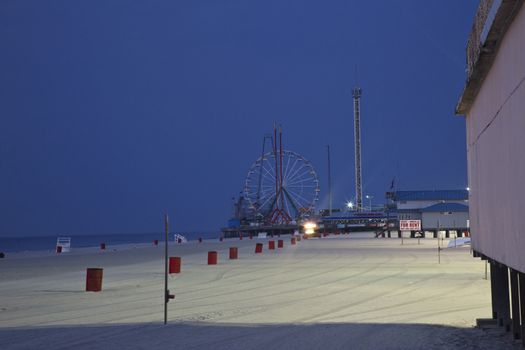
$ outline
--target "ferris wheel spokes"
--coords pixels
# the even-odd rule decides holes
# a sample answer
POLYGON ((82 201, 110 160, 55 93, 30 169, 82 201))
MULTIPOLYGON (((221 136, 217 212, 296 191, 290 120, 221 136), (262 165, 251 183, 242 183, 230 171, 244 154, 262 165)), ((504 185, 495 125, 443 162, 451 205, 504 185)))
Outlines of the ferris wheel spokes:
POLYGON ((268 222, 285 223, 298 219, 311 212, 318 200, 319 190, 319 181, 311 163, 295 152, 284 150, 280 153, 268 152, 261 156, 252 166, 245 181, 244 196, 253 216, 265 218, 268 222), (282 178, 276 171, 276 164, 282 173, 282 178), (282 183, 276 183, 279 178, 282 183), (282 156, 282 160, 276 158, 282 156))

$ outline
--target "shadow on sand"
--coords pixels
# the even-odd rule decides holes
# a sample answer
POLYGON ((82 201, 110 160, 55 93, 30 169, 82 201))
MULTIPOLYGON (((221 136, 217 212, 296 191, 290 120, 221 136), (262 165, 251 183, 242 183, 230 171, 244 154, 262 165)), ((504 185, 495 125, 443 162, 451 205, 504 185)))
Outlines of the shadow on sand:
POLYGON ((510 335, 499 329, 487 330, 420 324, 341 323, 333 324, 254 324, 178 323, 173 322, 168 325, 149 323, 36 327, 12 328, 0 328, 0 348, 5 349, 187 349, 240 349, 324 349, 499 349, 520 349, 518 343, 512 341, 510 335))

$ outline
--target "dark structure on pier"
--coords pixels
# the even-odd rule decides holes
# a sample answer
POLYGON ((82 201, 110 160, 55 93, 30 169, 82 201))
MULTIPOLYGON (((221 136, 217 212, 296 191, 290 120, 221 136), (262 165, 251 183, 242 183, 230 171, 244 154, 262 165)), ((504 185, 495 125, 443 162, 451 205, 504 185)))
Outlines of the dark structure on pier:
MULTIPOLYGON (((390 237, 391 231, 399 229, 399 220, 421 220, 421 232, 424 237, 426 232, 431 233, 432 237, 437 237, 438 231, 444 231, 445 238, 449 238, 453 233, 455 237, 461 237, 469 234, 469 219, 468 190, 415 190, 409 191, 403 190, 388 192, 386 194, 386 211, 390 220, 395 225, 390 225, 388 235, 390 237), (390 219, 396 219, 394 222, 390 219)), ((412 232, 411 235, 413 238, 416 232, 412 232)), ((398 230, 398 235, 402 234, 398 230)))

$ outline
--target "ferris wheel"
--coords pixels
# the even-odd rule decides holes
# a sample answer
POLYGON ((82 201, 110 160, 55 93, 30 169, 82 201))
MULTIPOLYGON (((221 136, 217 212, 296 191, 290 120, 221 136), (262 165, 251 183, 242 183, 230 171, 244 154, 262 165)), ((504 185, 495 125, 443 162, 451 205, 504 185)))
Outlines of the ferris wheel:
POLYGON ((318 177, 311 163, 299 154, 285 149, 280 152, 269 152, 264 154, 251 165, 245 181, 244 195, 251 213, 254 217, 267 220, 277 209, 286 222, 307 217, 313 213, 315 205, 318 200, 320 190, 318 177))

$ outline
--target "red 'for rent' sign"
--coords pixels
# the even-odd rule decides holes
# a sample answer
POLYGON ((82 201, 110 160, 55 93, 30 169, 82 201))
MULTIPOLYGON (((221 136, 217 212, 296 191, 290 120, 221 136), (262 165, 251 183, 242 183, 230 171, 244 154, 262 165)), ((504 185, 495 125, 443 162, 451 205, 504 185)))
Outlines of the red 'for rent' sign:
POLYGON ((400 230, 403 231, 417 231, 421 230, 421 220, 400 220, 400 230))

